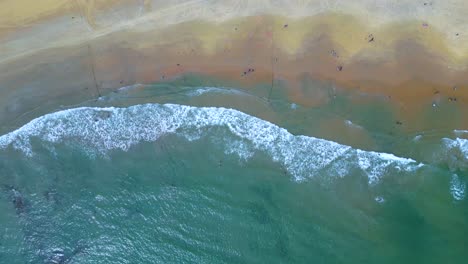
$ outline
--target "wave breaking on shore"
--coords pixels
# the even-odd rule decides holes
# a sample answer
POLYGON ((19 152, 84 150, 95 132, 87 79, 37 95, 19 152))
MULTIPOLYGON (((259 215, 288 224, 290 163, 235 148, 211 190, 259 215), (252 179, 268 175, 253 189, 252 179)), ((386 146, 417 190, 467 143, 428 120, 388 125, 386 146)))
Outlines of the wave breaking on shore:
POLYGON ((0 149, 10 147, 19 150, 29 157, 35 155, 31 142, 32 138, 38 138, 42 141, 51 143, 76 142, 88 150, 103 154, 111 150, 121 150, 126 151, 138 143, 155 141, 162 136, 168 134, 175 134, 191 141, 206 137, 216 143, 221 143, 226 154, 236 154, 242 159, 246 160, 252 157, 256 151, 264 152, 274 161, 280 163, 295 180, 300 181, 322 174, 344 177, 352 170, 359 170, 367 176, 370 184, 376 183, 384 174, 412 171, 422 166, 412 159, 398 157, 391 154, 360 150, 330 141, 301 135, 293 135, 285 129, 263 120, 232 109, 209 107, 197 107, 169 104, 147 104, 121 108, 103 108, 83 107, 51 113, 33 120, 19 129, 0 137, 0 149))

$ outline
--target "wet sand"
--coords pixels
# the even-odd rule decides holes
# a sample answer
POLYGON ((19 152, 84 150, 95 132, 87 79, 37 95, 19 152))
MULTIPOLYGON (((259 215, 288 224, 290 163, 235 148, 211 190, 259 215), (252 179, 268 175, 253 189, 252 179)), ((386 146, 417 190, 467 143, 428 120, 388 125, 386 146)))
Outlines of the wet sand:
MULTIPOLYGON (((380 6, 370 0, 334 5, 333 1, 297 1, 288 5, 273 1, 246 1, 218 2, 210 6, 202 1, 189 1, 171 4, 160 1, 142 1, 137 5, 124 1, 110 2, 78 1, 50 1, 54 3, 49 10, 25 9, 26 3, 5 1, 2 5, 15 5, 20 15, 2 18, 2 42, 0 62, 0 120, 2 132, 11 130, 36 116, 59 107, 97 98, 120 87, 140 83, 157 83, 178 79, 188 73, 214 77, 247 90, 261 84, 270 86, 262 96, 268 99, 272 94, 280 93, 296 104, 312 107, 329 103, 335 93, 343 91, 358 95, 367 94, 369 100, 384 100, 392 105, 402 131, 412 133, 434 129, 468 129, 468 97, 468 42, 467 19, 462 16, 468 5, 456 0, 440 3, 407 1, 397 4, 380 6), (450 105, 456 113, 449 118, 429 118, 441 105, 450 105), (311 81, 323 84, 326 88, 310 85, 311 81)), ((356 103, 363 99, 357 96, 356 103)))

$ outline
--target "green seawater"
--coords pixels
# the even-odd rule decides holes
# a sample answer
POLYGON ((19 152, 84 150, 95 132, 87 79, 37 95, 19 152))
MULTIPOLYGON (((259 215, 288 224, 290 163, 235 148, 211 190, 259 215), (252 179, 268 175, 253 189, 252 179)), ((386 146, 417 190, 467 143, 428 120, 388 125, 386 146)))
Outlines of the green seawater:
POLYGON ((288 102, 280 93, 271 93, 265 86, 247 91, 213 86, 208 89, 193 79, 191 87, 179 83, 119 90, 95 102, 83 102, 80 109, 41 117, 15 132, 0 137, 0 263, 464 263, 468 257, 468 204, 465 198, 468 143, 464 139, 447 134, 445 139, 429 136, 416 139, 396 133, 384 120, 391 120, 391 109, 374 102, 366 105, 352 105, 344 94, 321 108, 308 108, 288 102), (237 109, 241 112, 203 106, 221 106, 237 109), (122 108, 95 108, 117 106, 122 108))

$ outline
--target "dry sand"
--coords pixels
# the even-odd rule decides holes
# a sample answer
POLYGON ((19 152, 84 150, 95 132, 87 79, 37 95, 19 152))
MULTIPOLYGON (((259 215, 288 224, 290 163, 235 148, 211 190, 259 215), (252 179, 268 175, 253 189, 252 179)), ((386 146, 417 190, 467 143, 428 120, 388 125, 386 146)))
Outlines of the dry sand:
MULTIPOLYGON (((127 1, 3 0, 0 5, 0 122, 4 131, 20 125, 14 121, 26 113, 45 106, 52 108, 61 97, 74 103, 94 97, 109 90, 136 83, 152 83, 177 77, 187 72, 204 74, 238 82, 244 89, 256 84, 282 80, 287 84, 285 92, 291 100, 303 105, 312 106, 326 103, 329 97, 317 91, 304 90, 300 83, 307 78, 331 83, 342 89, 384 96, 397 107, 397 114, 414 125, 407 130, 428 129, 417 121, 430 103, 456 99, 456 103, 461 116, 468 116, 468 2, 461 0, 439 1, 392 1, 372 0, 349 1, 287 0, 187 1, 127 1), (256 70, 248 74, 248 69, 256 70)), ((449 125, 459 129, 468 129, 468 120, 460 119, 449 125)))

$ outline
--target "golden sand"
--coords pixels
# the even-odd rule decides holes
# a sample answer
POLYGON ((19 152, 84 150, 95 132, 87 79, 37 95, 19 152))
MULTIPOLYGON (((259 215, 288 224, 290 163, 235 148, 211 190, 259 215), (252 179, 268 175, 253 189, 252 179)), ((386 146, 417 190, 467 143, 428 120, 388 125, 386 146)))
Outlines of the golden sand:
MULTIPOLYGON (((400 1, 386 1, 364 0, 355 1, 313 0, 270 1, 266 0, 196 1, 181 0, 177 1, 153 0, 130 1, 126 0, 5 0, 0 3, 0 28, 17 34, 0 34, 3 45, 2 61, 23 54, 29 54, 41 49, 74 45, 99 37, 123 30, 144 31, 164 28, 176 24, 201 20, 211 24, 226 23, 241 23, 245 17, 270 15, 278 17, 269 25, 274 29, 286 22, 291 25, 286 35, 276 32, 282 48, 290 54, 297 52, 306 38, 318 28, 326 27, 331 40, 343 47, 343 56, 352 56, 366 49, 361 40, 372 34, 376 35, 374 46, 380 50, 391 49, 395 42, 407 38, 415 39, 448 56, 460 63, 467 58, 468 25, 466 15, 468 11, 468 3, 462 0, 452 0, 440 2, 404 0, 400 1)), ((219 37, 215 31, 200 37, 207 45, 219 37)), ((193 29, 198 33, 202 30, 193 29)))
MULTIPOLYGON (((136 83, 151 83, 169 80, 185 73, 196 73, 233 81, 246 88, 258 83, 272 83, 284 80, 287 96, 293 101, 306 106, 316 106, 326 103, 329 97, 322 92, 304 89, 302 85, 304 78, 332 83, 340 89, 383 96, 394 105, 400 115, 416 124, 426 106, 434 102, 447 101, 456 104, 462 116, 468 114, 468 16, 468 3, 456 0, 439 3, 411 1, 329 1, 290 1, 286 4, 279 1, 217 1, 210 4, 204 1, 68 1, 51 0, 31 1, 0 1, 0 24, 1 28, 0 65, 0 105, 7 106, 0 116, 0 120, 10 120, 12 111, 17 114, 58 96, 82 95, 89 98, 107 90, 136 83), (37 95, 35 100, 23 98, 36 91, 37 95)), ((460 120, 453 125, 459 128, 468 128, 468 121, 460 120)))

